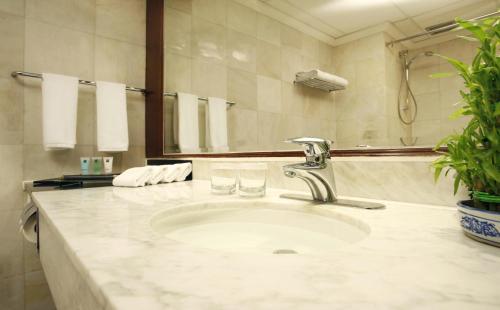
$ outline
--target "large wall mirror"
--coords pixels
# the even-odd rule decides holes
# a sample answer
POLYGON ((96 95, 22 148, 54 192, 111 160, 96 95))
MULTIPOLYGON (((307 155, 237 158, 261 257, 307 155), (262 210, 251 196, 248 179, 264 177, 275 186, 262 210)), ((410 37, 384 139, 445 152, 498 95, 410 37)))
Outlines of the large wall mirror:
MULTIPOLYGON (((476 43, 457 37, 464 32, 458 29, 447 31, 455 18, 473 19, 497 11, 497 1, 421 0, 384 0, 378 1, 356 0, 268 0, 264 1, 228 0, 164 0, 163 15, 163 92, 171 94, 163 97, 163 154, 180 152, 175 135, 175 93, 193 94, 200 98, 217 97, 236 104, 227 108, 227 122, 228 152, 288 151, 297 147, 281 142, 286 138, 298 136, 316 136, 331 139, 336 149, 432 147, 442 137, 463 127, 466 120, 452 120, 448 117, 459 106, 462 81, 456 73, 439 79, 430 77, 434 73, 455 72, 438 54, 471 62, 476 52, 476 43), (296 73, 315 69, 336 75, 347 80, 349 85, 343 90, 329 92, 295 83, 296 73)), ((205 101, 200 99, 198 109, 198 132, 200 153, 207 153, 206 128, 207 110, 205 101)))

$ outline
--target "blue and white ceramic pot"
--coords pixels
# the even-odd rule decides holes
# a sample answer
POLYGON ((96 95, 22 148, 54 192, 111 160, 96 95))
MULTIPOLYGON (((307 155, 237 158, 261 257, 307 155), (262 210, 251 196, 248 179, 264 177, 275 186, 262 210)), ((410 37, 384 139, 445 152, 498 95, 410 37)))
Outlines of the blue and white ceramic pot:
POLYGON ((457 203, 459 214, 460 223, 466 235, 472 239, 495 246, 500 247, 500 212, 479 209, 474 207, 472 200, 464 200, 457 203))

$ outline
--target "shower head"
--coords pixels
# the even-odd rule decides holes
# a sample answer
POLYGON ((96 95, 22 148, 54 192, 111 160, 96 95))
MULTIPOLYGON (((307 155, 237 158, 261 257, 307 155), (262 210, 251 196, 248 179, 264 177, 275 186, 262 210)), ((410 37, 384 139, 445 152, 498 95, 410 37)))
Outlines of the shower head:
POLYGON ((419 53, 413 57, 408 61, 407 65, 408 69, 409 67, 413 61, 421 56, 425 56, 428 57, 436 55, 431 51, 424 51, 419 53))

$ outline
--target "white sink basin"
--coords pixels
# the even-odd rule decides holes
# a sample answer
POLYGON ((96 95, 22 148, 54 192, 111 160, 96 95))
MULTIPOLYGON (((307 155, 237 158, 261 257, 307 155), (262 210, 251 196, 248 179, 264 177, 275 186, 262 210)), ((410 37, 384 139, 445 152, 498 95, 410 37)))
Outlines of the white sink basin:
POLYGON ((164 211, 154 216, 151 221, 153 230, 171 239, 198 247, 225 251, 263 253, 288 254, 315 254, 332 252, 340 248, 357 242, 367 237, 370 231, 369 226, 360 221, 335 212, 335 206, 327 205, 316 205, 311 203, 250 201, 233 200, 233 201, 188 204, 164 211))

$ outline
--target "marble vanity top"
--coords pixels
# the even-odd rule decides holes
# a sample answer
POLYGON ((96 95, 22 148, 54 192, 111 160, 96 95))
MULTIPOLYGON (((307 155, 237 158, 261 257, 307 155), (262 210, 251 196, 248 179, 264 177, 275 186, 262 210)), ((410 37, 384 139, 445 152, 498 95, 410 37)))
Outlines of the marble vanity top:
MULTIPOLYGON (((197 248, 165 238, 152 230, 150 220, 155 213, 186 203, 208 200, 243 199, 236 196, 215 196, 210 194, 208 181, 194 181, 131 189, 110 187, 34 193, 34 199, 47 223, 60 237, 64 245, 60 250, 65 251, 97 299, 108 309, 387 309, 500 309, 500 249, 478 243, 463 236, 454 208, 393 202, 385 202, 388 208, 381 210, 368 210, 328 205, 336 212, 359 219, 370 226, 370 235, 358 243, 341 249, 334 253, 316 256, 233 253, 197 248)), ((277 199, 282 190, 269 190, 266 199, 277 199)))

